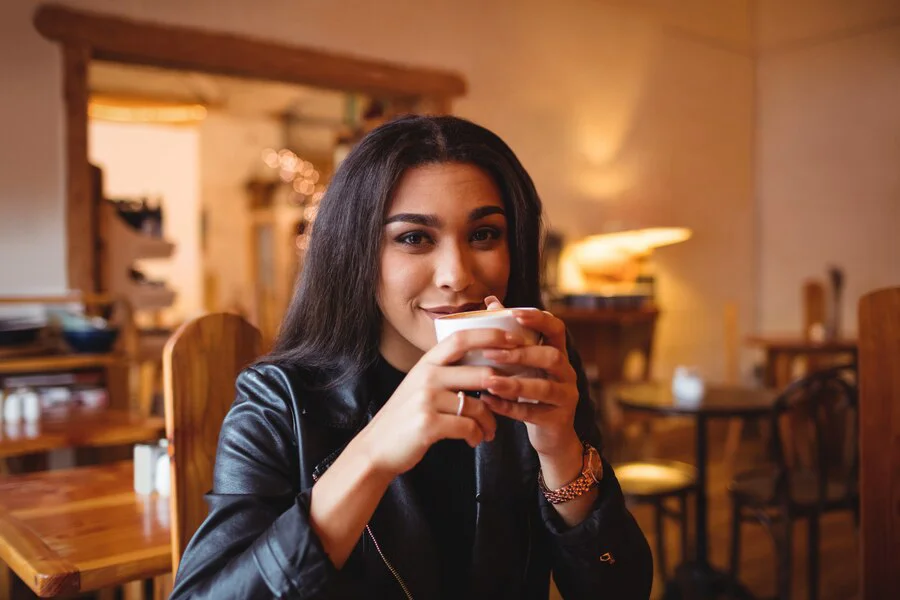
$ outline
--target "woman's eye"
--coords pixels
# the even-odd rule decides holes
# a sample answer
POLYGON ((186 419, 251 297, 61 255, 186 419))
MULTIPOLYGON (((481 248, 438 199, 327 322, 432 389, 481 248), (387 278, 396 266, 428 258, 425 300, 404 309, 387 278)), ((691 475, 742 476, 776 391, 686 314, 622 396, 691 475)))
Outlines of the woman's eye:
POLYGON ((421 232, 409 232, 398 237, 397 241, 403 244, 414 246, 418 246, 429 241, 427 235, 421 232))
POLYGON ((472 235, 472 241, 477 242, 486 242, 496 240, 501 237, 501 232, 494 228, 483 228, 475 231, 472 235))

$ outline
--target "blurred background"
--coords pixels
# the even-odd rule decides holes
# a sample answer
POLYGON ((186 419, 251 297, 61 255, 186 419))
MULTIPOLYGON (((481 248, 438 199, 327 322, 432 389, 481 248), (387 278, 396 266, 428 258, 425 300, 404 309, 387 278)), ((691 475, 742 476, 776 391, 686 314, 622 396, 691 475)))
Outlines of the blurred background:
MULTIPOLYGON (((319 202, 337 165, 365 132, 397 114, 447 112, 474 120, 499 134, 515 151, 537 184, 547 215, 544 261, 545 302, 565 319, 585 358, 608 435, 628 457, 628 430, 654 441, 653 453, 690 456, 689 422, 662 423, 632 422, 605 395, 614 383, 670 380, 680 366, 707 382, 779 389, 818 366, 854 359, 858 301, 865 292, 900 283, 900 2, 893 0, 604 0, 516 1, 358 0, 69 0, 38 17, 38 0, 5 0, 0 7, 0 132, 0 296, 37 299, 0 306, 9 330, 48 319, 41 298, 97 293, 125 302, 131 374, 126 385, 148 411, 161 411, 160 348, 179 323, 206 312, 227 311, 245 316, 270 344, 291 294, 319 202), (824 343, 836 356, 810 359, 824 343), (786 363, 775 356, 789 346, 786 363)), ((751 587, 771 593, 776 579, 760 536, 751 587)), ((712 433, 720 456, 726 441, 766 439, 763 428, 727 432, 724 425, 712 433)), ((851 565, 821 597, 851 598, 858 577, 851 565)), ((837 552, 854 551, 852 525, 841 522, 837 552)), ((730 465, 721 476, 722 517, 730 465)), ((725 560, 724 539, 713 555, 725 560)))

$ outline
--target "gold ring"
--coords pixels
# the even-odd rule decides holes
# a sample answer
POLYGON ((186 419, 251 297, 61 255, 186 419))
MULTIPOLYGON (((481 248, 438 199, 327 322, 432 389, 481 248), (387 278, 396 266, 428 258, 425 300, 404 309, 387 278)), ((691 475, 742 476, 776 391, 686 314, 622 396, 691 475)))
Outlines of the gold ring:
POLYGON ((458 407, 456 413, 457 417, 461 416, 464 409, 465 404, 466 396, 464 391, 459 391, 457 394, 459 401, 458 407))

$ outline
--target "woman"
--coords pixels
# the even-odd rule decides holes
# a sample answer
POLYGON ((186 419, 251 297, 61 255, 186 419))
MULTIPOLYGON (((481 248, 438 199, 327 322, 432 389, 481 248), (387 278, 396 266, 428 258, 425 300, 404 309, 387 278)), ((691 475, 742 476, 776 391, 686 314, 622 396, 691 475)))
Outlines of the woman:
POLYGON ((627 508, 612 470, 596 454, 600 444, 584 374, 559 320, 543 311, 522 311, 518 321, 544 335, 544 345, 524 348, 522 339, 498 330, 470 330, 436 343, 432 319, 443 314, 505 305, 539 307, 539 246, 541 205, 531 180, 509 148, 490 131, 458 118, 410 116, 385 124, 367 135, 341 164, 320 207, 301 280, 272 355, 239 375, 235 402, 221 429, 209 515, 182 556, 173 597, 244 598, 547 598, 551 571, 564 598, 647 599, 653 572, 648 545, 627 508), (544 369, 548 378, 506 378, 488 368, 455 364, 471 350, 482 350, 495 361, 544 369), (515 402, 520 396, 540 401, 535 405, 515 402), (484 390, 477 399, 459 390, 484 390))

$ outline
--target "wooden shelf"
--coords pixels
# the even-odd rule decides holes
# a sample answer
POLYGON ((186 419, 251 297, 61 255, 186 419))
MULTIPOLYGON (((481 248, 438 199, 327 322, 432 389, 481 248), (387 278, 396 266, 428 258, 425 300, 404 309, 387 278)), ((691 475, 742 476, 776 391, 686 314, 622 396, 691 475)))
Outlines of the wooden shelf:
POLYGON ((174 301, 176 293, 167 287, 151 287, 132 283, 123 289, 124 294, 130 299, 132 306, 135 310, 155 310, 169 307, 174 301))
POLYGON ((136 261, 144 259, 162 259, 171 257, 175 249, 175 244, 167 240, 146 235, 134 229, 123 220, 112 202, 103 201, 101 216, 104 245, 102 256, 104 287, 111 292, 126 297, 135 310, 157 310, 166 308, 172 305, 177 294, 167 287, 142 285, 131 279, 130 270, 136 261))
POLYGON ((98 369, 126 363, 127 359, 124 354, 116 353, 107 353, 105 354, 57 354, 6 359, 0 360, 0 374, 17 374, 76 370, 97 368, 98 369))
POLYGON ((144 259, 156 259, 169 258, 173 254, 175 247, 174 243, 161 239, 148 236, 133 231, 126 235, 131 238, 130 242, 133 253, 144 259))

